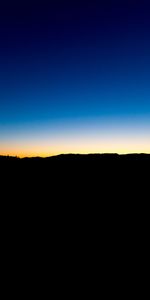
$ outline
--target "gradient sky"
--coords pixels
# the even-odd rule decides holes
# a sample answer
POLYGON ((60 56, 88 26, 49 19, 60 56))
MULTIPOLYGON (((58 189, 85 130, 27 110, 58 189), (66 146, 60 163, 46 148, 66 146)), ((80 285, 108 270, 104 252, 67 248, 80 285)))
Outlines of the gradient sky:
POLYGON ((150 1, 127 0, 57 1, 9 1, 0 4, 0 154, 4 154, 24 156, 37 155, 47 156, 62 153, 116 152, 120 153, 145 152, 150 153, 150 1))

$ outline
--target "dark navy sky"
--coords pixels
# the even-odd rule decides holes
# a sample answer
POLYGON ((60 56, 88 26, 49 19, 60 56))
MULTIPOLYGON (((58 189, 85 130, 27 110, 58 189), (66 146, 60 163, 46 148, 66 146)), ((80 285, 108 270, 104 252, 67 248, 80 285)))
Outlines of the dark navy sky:
MULTIPOLYGON (((40 124, 48 124, 49 130, 56 125, 55 132, 61 119, 62 125, 66 124, 66 128, 77 125, 78 129, 76 133, 80 131, 80 125, 89 123, 89 119, 98 122, 99 129, 101 122, 108 127, 110 122, 116 122, 116 127, 120 127, 118 120, 122 120, 126 123, 128 119, 136 118, 137 125, 142 122, 141 127, 146 126, 143 133, 150 127, 150 121, 144 121, 149 119, 150 111, 150 1, 126 0, 84 1, 34 1, 6 1, 0 4, 0 137, 3 144, 4 136, 11 148, 9 141, 12 131, 15 139, 18 128, 22 128, 22 136, 28 131, 32 132, 32 125, 40 129, 40 124)), ((61 131, 61 126, 59 125, 59 132, 61 131)), ((130 123, 128 128, 130 132, 130 123)))

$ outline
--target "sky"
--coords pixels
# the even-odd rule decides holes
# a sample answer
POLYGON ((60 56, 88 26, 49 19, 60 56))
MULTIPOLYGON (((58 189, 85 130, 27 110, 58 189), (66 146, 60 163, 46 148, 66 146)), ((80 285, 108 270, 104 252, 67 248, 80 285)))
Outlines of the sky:
POLYGON ((140 1, 136 0, 75 1, 62 1, 58 0, 44 1, 6 1, 0 2, 0 155, 35 156, 46 156, 64 153, 150 153, 150 2, 145 0, 140 1))

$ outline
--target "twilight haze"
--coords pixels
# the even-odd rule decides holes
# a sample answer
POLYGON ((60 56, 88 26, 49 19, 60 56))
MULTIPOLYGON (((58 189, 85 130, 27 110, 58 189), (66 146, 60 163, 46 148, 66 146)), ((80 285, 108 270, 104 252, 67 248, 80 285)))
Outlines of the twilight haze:
POLYGON ((150 153, 150 0, 126 0, 56 1, 9 1, 0 2, 0 155, 37 156, 47 156, 62 153, 97 153, 110 152, 126 153, 141 152, 150 153))

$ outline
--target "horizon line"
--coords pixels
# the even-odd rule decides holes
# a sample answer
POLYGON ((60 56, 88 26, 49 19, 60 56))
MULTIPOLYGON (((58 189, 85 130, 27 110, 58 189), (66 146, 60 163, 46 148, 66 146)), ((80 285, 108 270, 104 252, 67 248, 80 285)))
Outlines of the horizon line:
POLYGON ((122 153, 114 152, 108 153, 110 152, 106 152, 100 153, 102 152, 97 153, 99 152, 91 153, 73 153, 69 152, 71 153, 63 153, 52 155, 45 156, 40 155, 26 156, 10 155, 11 154, 3 155, 5 154, 0 154, 0 157, 15 158, 20 159, 24 159, 29 158, 27 159, 38 158, 50 158, 62 156, 71 156, 69 155, 75 156, 79 155, 79 156, 102 155, 109 155, 107 156, 116 155, 120 156, 135 155, 150 155, 150 153, 146 152, 136 152, 122 153))

